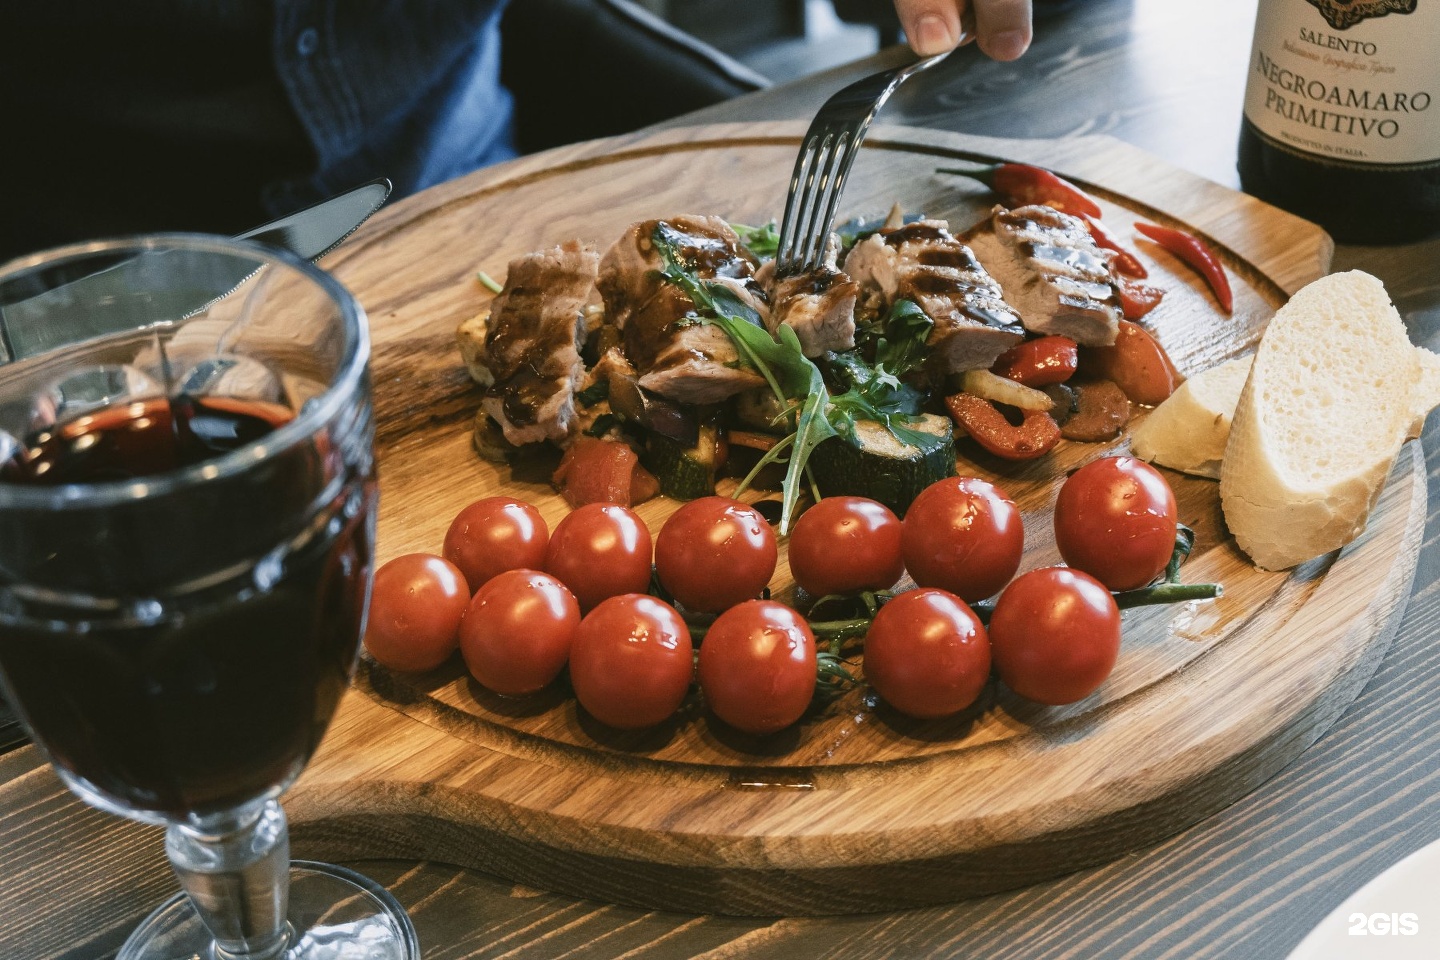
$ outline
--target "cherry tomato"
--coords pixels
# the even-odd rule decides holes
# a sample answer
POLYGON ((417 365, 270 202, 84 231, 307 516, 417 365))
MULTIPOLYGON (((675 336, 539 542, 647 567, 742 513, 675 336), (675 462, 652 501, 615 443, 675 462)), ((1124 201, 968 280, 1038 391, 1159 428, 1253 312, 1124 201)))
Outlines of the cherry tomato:
POLYGON ((604 600, 584 618, 576 634, 570 662, 571 681, 580 705, 603 724, 622 729, 639 729, 659 724, 674 714, 687 693, 693 672, 693 652, 689 629, 674 608, 659 599, 647 595, 629 594, 604 600))
POLYGON ((379 568, 375 575, 364 641, 366 647, 377 662, 390 669, 405 671, 427 671, 439 666, 456 650, 457 633, 470 596, 465 578, 455 565, 440 557, 427 554, 409 554, 392 559, 379 568))
POLYGON ((791 608, 772 601, 750 600, 726 611, 710 626, 701 645, 698 671, 700 685, 709 708, 722 720, 745 733, 769 734, 789 726, 799 719, 811 703, 816 681, 816 643, 807 621, 791 608))
POLYGON ((575 595, 583 611, 588 611, 605 599, 627 593, 643 593, 648 589, 651 576, 652 540, 648 529, 638 515, 626 507, 607 503, 591 503, 575 509, 559 523, 550 538, 545 557, 545 570, 565 584, 575 595))
POLYGON ((1002 681, 1019 695, 1043 704, 1058 705, 1079 701, 1097 689, 1110 674, 1118 656, 1121 634, 1120 614, 1112 596, 1099 581, 1081 571, 1063 567, 1049 567, 1028 572, 1012 582, 998 598, 988 626, 995 666, 1002 681))
POLYGON ((1096 460, 1074 472, 1062 486, 1053 515, 1057 545, 1066 564, 1089 573, 1111 590, 1128 590, 1146 585, 1165 569, 1172 556, 1176 540, 1177 506, 1173 493, 1163 477, 1150 465, 1132 457, 1113 457, 1096 460))
POLYGON ((472 503, 461 511, 452 523, 444 538, 443 555, 462 571, 472 591, 477 591, 495 576, 508 570, 523 569, 539 569, 544 565, 549 530, 539 511, 533 505, 508 497, 488 497, 472 503))
POLYGON ((662 585, 681 604, 693 611, 718 613, 745 600, 755 598, 768 583, 775 570, 778 554, 775 535, 763 517, 750 506, 732 499, 714 496, 687 502, 666 521, 656 541, 656 569, 662 585))
POLYGON ((822 499, 803 513, 792 531, 789 547, 789 564, 796 582, 811 595, 820 596, 867 590, 882 590, 893 586, 905 571, 901 551, 901 522, 889 508, 876 501, 861 497, 835 496, 822 499))
POLYGON ((460 628, 460 651, 471 673, 480 684, 499 694, 515 696, 535 692, 551 683, 565 666, 580 620, 579 604, 565 586, 549 575, 532 569, 510 570, 491 578, 471 599, 460 628))
POLYGON ((1004 586, 1017 571, 1023 552, 1024 534, 1018 507, 1003 491, 986 481, 968 476, 941 480, 924 490, 911 505, 903 522, 902 545, 905 566, 917 584, 949 591, 970 603, 989 597, 1004 586))
POLYGON ((904 715, 924 719, 953 715, 976 702, 991 672, 991 648, 986 629, 968 605, 955 595, 942 590, 922 588, 900 594, 881 608, 865 637, 864 670, 866 678, 884 700, 904 715))

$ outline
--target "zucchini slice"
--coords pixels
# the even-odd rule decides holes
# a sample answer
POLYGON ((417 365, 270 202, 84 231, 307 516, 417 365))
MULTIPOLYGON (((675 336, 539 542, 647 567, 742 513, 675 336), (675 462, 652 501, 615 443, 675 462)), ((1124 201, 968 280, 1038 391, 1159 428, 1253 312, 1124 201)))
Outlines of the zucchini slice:
POLYGON ((916 497, 933 482, 956 475, 956 457, 953 439, 953 425, 948 417, 924 413, 911 428, 941 438, 943 442, 929 452, 902 443, 883 424, 873 421, 857 421, 855 425, 855 443, 844 437, 834 437, 819 444, 813 451, 810 462, 822 494, 860 496, 877 500, 902 516, 916 497))
POLYGON ((697 445, 688 448, 680 442, 656 432, 648 432, 642 464, 659 479, 661 493, 678 500, 690 500, 714 494, 718 447, 718 426, 713 421, 699 425, 697 445))

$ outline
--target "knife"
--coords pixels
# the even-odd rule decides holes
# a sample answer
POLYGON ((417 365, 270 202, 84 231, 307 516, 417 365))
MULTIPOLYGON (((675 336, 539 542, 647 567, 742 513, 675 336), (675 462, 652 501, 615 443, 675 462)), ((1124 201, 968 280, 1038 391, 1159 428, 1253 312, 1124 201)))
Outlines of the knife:
MULTIPOLYGON (((87 262, 86 273, 57 285, 54 273, 30 281, 35 285, 26 290, 26 277, 0 288, 0 364, 37 355, 70 344, 115 332, 185 318, 230 292, 253 272, 253 265, 236 264, 229 273, 219 269, 203 286, 163 292, 147 298, 126 297, 154 275, 156 252, 125 258, 100 271, 93 271, 93 260, 87 262), (61 323, 54 322, 58 307, 71 300, 109 304, 103 313, 73 312, 61 323)), ((236 237, 281 248, 313 262, 335 248, 381 207, 393 189, 389 179, 381 178, 240 234, 236 237)))

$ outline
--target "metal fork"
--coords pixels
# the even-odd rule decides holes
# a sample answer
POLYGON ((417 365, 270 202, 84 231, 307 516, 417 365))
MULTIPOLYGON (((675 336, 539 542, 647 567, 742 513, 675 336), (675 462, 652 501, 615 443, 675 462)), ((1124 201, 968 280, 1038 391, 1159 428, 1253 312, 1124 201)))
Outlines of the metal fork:
POLYGON ((824 103, 808 128, 792 173, 776 256, 776 275, 802 273, 820 266, 846 180, 869 126, 891 94, 912 76, 937 64, 949 54, 940 54, 906 66, 868 76, 843 88, 824 103))

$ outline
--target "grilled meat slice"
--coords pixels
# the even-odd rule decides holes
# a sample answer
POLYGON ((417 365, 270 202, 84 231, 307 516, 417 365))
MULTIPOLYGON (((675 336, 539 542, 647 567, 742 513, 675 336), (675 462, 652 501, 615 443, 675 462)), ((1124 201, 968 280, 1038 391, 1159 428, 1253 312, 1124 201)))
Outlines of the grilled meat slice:
POLYGON ((1001 289, 968 248, 951 234, 944 220, 923 220, 892 230, 881 231, 856 244, 847 257, 844 271, 863 286, 880 290, 886 307, 903 298, 915 302, 935 323, 927 342, 931 355, 929 366, 937 375, 989 368, 1000 354, 1022 340, 1023 332, 1019 317, 1002 298, 1001 289))
POLYGON ((633 224, 602 258, 598 283, 609 320, 621 329, 624 350, 639 372, 641 387, 685 403, 716 403, 736 393, 763 384, 760 374, 740 366, 739 355, 728 335, 717 326, 685 320, 695 306, 685 294, 657 274, 664 266, 651 238, 657 226, 664 223, 681 255, 699 277, 723 283, 764 316, 768 310, 754 276, 754 263, 740 252, 736 233, 719 217, 679 216, 664 221, 648 220, 633 224))
POLYGON ((1002 286, 1007 302, 1018 311, 1026 328, 1034 333, 1064 335, 1088 347, 1114 344, 1123 309, 1109 268, 1109 256, 1097 247, 1084 221, 1041 204, 1011 209, 996 206, 991 217, 991 230, 979 232, 971 239, 978 255, 1002 286))
POLYGON ((829 351, 843 351, 854 347, 856 301, 860 292, 859 284, 837 268, 839 241, 833 233, 827 243, 824 261, 816 269, 799 274, 776 276, 773 261, 769 261, 757 271, 756 279, 767 293, 771 306, 766 326, 774 334, 782 323, 789 324, 796 334, 806 357, 818 357, 829 351))
POLYGON ((578 349, 584 332, 583 308, 594 285, 598 261, 596 253, 573 241, 511 261, 504 289, 493 301, 485 335, 484 364, 494 378, 482 402, 482 409, 500 425, 508 442, 519 445, 547 440, 562 441, 571 433, 576 421, 574 392, 584 372, 578 349))

